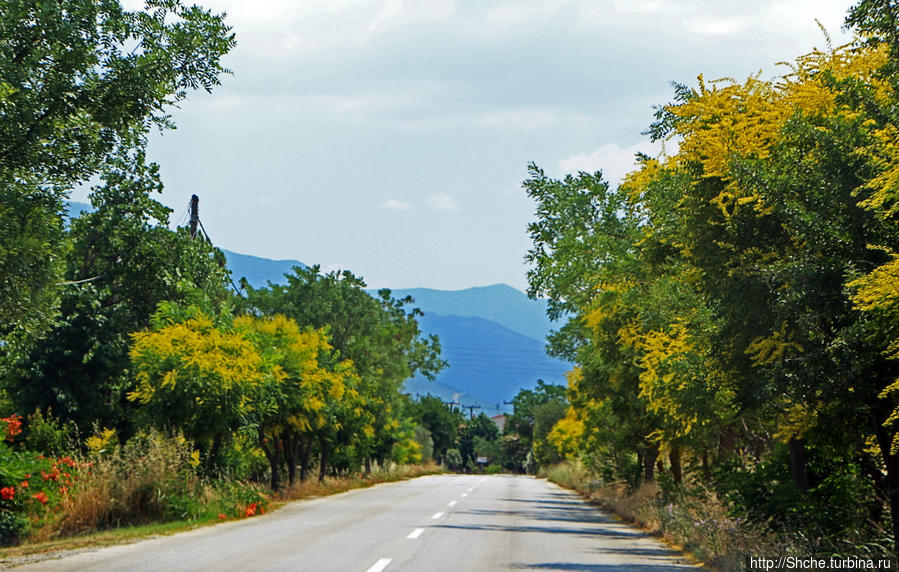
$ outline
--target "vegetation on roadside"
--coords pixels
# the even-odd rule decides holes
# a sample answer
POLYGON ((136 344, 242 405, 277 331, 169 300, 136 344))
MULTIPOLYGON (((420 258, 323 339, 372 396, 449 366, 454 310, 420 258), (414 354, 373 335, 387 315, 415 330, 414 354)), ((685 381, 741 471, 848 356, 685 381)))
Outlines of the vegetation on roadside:
POLYGON ((219 62, 236 41, 223 16, 173 0, 148 0, 143 9, 128 11, 117 0, 8 1, 0 7, 0 204, 0 536, 0 546, 154 522, 242 518, 267 511, 272 498, 286 499, 305 490, 327 491, 396 477, 396 467, 428 461, 432 440, 427 429, 415 420, 412 401, 400 391, 402 381, 417 373, 431 378, 444 366, 437 338, 422 335, 411 299, 394 299, 388 289, 369 296, 363 280, 348 271, 323 274, 318 267, 294 269, 286 284, 235 292, 221 253, 197 229, 169 227, 170 210, 155 199, 162 189, 158 166, 146 158, 150 130, 174 127, 167 111, 198 87, 211 92, 228 72, 219 62), (65 204, 73 189, 90 185, 90 212, 67 218, 65 204))
POLYGON ((536 219, 530 226, 530 294, 548 296, 552 316, 570 318, 550 339, 550 352, 577 362, 567 389, 568 407, 547 438, 557 453, 573 463, 552 473, 629 517, 661 531, 728 570, 748 554, 773 554, 877 557, 895 556, 899 527, 899 434, 896 410, 899 326, 897 191, 899 114, 899 10, 894 2, 862 0, 850 10, 846 23, 859 35, 857 41, 801 56, 774 79, 699 81, 695 86, 675 85, 674 101, 658 109, 649 136, 676 144, 671 154, 637 157, 637 167, 616 188, 597 171, 553 179, 533 164, 524 186, 537 205, 536 219))

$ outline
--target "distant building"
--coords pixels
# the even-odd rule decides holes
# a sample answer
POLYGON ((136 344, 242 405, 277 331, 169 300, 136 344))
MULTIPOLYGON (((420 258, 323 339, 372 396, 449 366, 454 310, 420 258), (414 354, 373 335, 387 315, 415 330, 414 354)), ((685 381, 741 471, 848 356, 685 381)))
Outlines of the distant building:
POLYGON ((498 427, 500 432, 503 433, 507 418, 507 415, 503 414, 493 416, 489 419, 494 422, 498 427))

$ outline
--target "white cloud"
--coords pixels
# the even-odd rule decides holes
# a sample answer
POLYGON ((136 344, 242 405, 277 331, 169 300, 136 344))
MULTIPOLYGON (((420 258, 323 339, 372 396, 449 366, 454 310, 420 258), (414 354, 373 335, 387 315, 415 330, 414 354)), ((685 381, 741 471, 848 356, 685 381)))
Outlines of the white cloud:
POLYGON ((591 173, 601 169, 605 180, 609 181, 612 186, 617 186, 626 174, 633 170, 635 166, 635 153, 642 152, 651 156, 656 156, 660 150, 660 146, 647 143, 642 143, 626 147, 622 147, 616 143, 602 145, 593 152, 574 155, 561 160, 559 164, 560 170, 564 173, 573 173, 583 171, 591 173))
POLYGON ((454 0, 430 0, 423 2, 416 0, 409 2, 402 0, 382 0, 382 7, 369 25, 369 31, 378 31, 387 30, 426 19, 444 19, 452 17, 456 11, 456 6, 454 0))
POLYGON ((613 5, 616 12, 645 15, 665 13, 669 13, 678 9, 678 3, 667 0, 613 0, 613 5))
POLYGON ((321 265, 321 273, 339 272, 348 268, 347 264, 340 262, 333 262, 331 263, 326 263, 321 265))
POLYGON ((389 198, 380 204, 380 208, 397 211, 407 211, 412 209, 412 204, 407 202, 401 201, 393 198, 389 198))
POLYGON ((434 194, 426 198, 426 203, 434 210, 450 212, 456 213, 461 211, 461 208, 452 196, 445 193, 434 194))
POLYGON ((512 28, 535 22, 544 22, 547 18, 552 17, 559 11, 561 2, 556 1, 546 1, 534 4, 507 3, 492 7, 487 10, 485 16, 486 21, 495 28, 512 28))
POLYGON ((685 29, 691 33, 708 36, 726 36, 735 35, 752 28, 754 23, 752 18, 748 16, 720 17, 710 17, 705 16, 701 17, 684 18, 682 22, 685 29))

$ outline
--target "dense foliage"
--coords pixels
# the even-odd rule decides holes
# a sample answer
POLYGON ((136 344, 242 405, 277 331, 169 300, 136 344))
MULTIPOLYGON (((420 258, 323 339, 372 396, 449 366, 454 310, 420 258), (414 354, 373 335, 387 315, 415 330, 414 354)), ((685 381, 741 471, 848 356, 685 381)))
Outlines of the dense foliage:
POLYGON ((567 392, 571 405, 548 437, 558 452, 583 461, 608 480, 623 479, 634 485, 657 478, 659 469, 677 486, 688 476, 712 484, 737 514, 805 538, 809 552, 841 551, 848 545, 879 541, 882 526, 899 538, 899 459, 895 405, 899 358, 897 180, 899 169, 899 89, 894 3, 865 1, 852 10, 849 20, 863 35, 857 42, 801 57, 778 79, 708 82, 700 75, 697 86, 676 85, 674 101, 660 108, 649 134, 676 142, 677 152, 657 158, 638 156, 638 168, 614 188, 597 171, 553 179, 533 164, 524 186, 537 205, 537 220, 530 225, 531 294, 549 296, 554 312, 568 311, 574 318, 551 339, 551 350, 577 359, 567 392))

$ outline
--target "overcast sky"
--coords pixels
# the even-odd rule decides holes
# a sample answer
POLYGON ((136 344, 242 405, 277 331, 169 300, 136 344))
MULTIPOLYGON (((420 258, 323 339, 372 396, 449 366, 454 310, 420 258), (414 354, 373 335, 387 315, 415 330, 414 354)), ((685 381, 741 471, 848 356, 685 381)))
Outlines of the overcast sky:
POLYGON ((526 225, 533 217, 533 206, 520 186, 531 160, 556 177, 579 170, 601 170, 614 182, 631 168, 634 151, 657 153, 642 133, 652 120, 652 106, 670 100, 672 80, 695 85, 695 76, 744 78, 759 71, 765 79, 778 73, 777 63, 826 45, 816 17, 838 43, 849 39, 840 28, 850 0, 538 0, 527 2, 494 2, 480 0, 198 0, 204 7, 227 13, 239 44, 224 62, 234 71, 213 94, 195 93, 172 115, 179 128, 152 139, 150 158, 160 163, 166 190, 162 201, 175 209, 174 222, 179 221, 193 192, 201 197, 201 219, 216 245, 234 251, 272 258, 293 258, 330 269, 349 268, 374 287, 455 289, 503 282, 525 290, 526 225))

